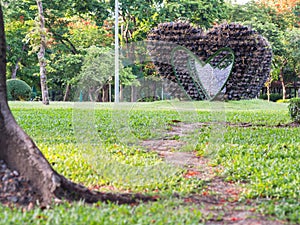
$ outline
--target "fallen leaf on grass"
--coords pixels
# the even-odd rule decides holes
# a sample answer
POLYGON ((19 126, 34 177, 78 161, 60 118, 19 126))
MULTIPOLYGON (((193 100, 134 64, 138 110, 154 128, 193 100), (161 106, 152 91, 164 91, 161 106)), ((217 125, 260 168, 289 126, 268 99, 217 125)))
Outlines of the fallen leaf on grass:
POLYGON ((229 219, 232 221, 239 221, 244 219, 242 218, 233 217, 229 219))
POLYGON ((200 174, 200 172, 196 171, 187 171, 184 175, 183 174, 184 178, 189 178, 194 177, 200 174))
POLYGON ((188 198, 184 199, 184 202, 187 203, 192 203, 193 201, 193 199, 191 198, 188 198))
POLYGON ((233 188, 229 188, 231 189, 226 190, 226 193, 233 195, 238 195, 239 193, 239 191, 233 188))
POLYGON ((209 192, 207 191, 203 191, 202 194, 204 196, 208 196, 209 194, 209 192))

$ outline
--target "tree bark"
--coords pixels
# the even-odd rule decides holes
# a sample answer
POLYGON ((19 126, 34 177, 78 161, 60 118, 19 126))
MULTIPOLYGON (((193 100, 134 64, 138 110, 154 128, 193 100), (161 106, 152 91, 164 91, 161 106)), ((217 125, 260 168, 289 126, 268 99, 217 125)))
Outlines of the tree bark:
POLYGON ((38 8, 39 15, 40 31, 40 49, 37 55, 40 67, 40 80, 41 84, 42 100, 43 104, 48 105, 49 103, 49 96, 47 84, 46 67, 45 51, 46 47, 45 25, 45 21, 43 11, 42 1, 40 0, 36 0, 38 8))
POLYGON ((105 84, 102 89, 102 102, 108 102, 109 100, 109 84, 105 84))
POLYGON ((137 100, 137 87, 133 85, 131 87, 131 102, 136 102, 137 100))
POLYGON ((36 196, 43 205, 47 205, 56 199, 64 199, 72 201, 77 200, 83 200, 88 203, 93 203, 99 201, 108 201, 122 203, 132 203, 137 202, 140 200, 153 200, 150 197, 138 194, 134 195, 130 194, 115 194, 95 192, 72 182, 56 172, 51 166, 44 156, 32 140, 17 124, 8 106, 6 88, 6 45, 4 31, 4 25, 2 8, 0 4, 0 88, 0 159, 5 161, 8 167, 13 170, 16 170, 31 183, 36 192, 36 196))
MULTIPOLYGON (((19 63, 22 59, 22 57, 19 57, 16 62, 15 65, 16 66, 12 69, 12 73, 11 77, 12 79, 16 79, 17 78, 16 73, 17 75, 17 71, 19 68, 19 63)), ((25 51, 26 47, 27 43, 28 45, 28 40, 27 42, 23 44, 22 51, 23 52, 25 51)))
POLYGON ((265 83, 265 85, 267 89, 267 99, 269 103, 270 101, 270 87, 272 82, 272 78, 270 76, 265 83))
POLYGON ((71 85, 69 84, 67 84, 66 89, 65 95, 64 96, 63 101, 68 101, 71 89, 71 85))
POLYGON ((89 88, 88 95, 91 102, 94 102, 93 93, 94 92, 93 88, 89 88))
POLYGON ((280 71, 279 76, 282 87, 283 100, 287 99, 286 98, 286 89, 284 80, 283 71, 284 68, 287 62, 286 60, 285 60, 281 68, 280 67, 280 71))
POLYGON ((269 103, 270 101, 270 85, 268 83, 267 88, 267 99, 269 103))
POLYGON ((122 103, 123 99, 123 87, 121 83, 120 85, 120 89, 119 94, 120 100, 122 103))
POLYGON ((21 58, 22 57, 18 58, 15 64, 15 66, 12 70, 11 80, 12 79, 16 79, 17 69, 18 71, 19 66, 20 65, 18 65, 21 59, 21 58))

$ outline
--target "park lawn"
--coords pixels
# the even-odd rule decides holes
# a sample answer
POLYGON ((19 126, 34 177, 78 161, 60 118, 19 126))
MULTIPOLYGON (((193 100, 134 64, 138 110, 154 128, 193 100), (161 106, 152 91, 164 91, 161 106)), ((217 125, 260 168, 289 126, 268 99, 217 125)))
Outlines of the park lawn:
POLYGON ((184 196, 193 193, 200 193, 204 183, 200 180, 183 178, 184 170, 166 165, 157 155, 142 148, 137 144, 141 140, 160 138, 175 121, 194 123, 199 122, 211 124, 188 136, 190 142, 194 142, 192 150, 196 150, 199 156, 212 157, 212 165, 222 164, 224 170, 219 172, 225 179, 240 182, 245 186, 247 191, 241 196, 241 200, 249 198, 259 200, 261 213, 274 215, 279 219, 288 220, 295 223, 300 223, 299 214, 300 188, 300 127, 281 127, 277 125, 291 123, 286 104, 270 103, 258 100, 247 101, 221 102, 216 103, 204 102, 184 102, 172 101, 116 105, 108 103, 87 104, 81 103, 53 103, 49 106, 44 106, 40 103, 18 102, 10 102, 10 106, 18 122, 34 140, 56 170, 74 181, 99 190, 141 192, 163 197, 155 203, 141 204, 137 206, 122 206, 100 203, 96 207, 87 206, 81 203, 72 205, 64 204, 42 212, 39 208, 29 212, 23 212, 2 207, 0 216, 2 224, 16 224, 20 221, 25 221, 23 224, 66 224, 195 224, 209 220, 208 215, 202 215, 196 206, 183 204, 182 200, 172 198, 173 193, 179 193, 184 196), (237 126, 225 125, 225 122, 233 124, 251 124, 251 126, 237 126))

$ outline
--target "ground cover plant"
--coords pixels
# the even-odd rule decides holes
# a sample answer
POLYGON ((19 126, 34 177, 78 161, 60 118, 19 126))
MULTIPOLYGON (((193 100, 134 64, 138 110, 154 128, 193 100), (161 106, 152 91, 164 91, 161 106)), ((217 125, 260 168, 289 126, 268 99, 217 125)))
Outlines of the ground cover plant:
MULTIPOLYGON (((25 224, 135 224, 188 224, 209 223, 214 216, 214 222, 224 219, 224 213, 218 211, 219 215, 204 214, 201 204, 189 200, 188 196, 208 193, 203 192, 207 183, 185 168, 177 168, 166 177, 154 177, 149 183, 149 177, 140 175, 132 169, 145 165, 165 166, 161 157, 137 144, 136 140, 157 139, 179 122, 194 123, 202 123, 199 129, 182 137, 174 135, 171 139, 183 139, 196 142, 187 150, 194 152, 200 157, 210 159, 210 168, 216 168, 221 165, 215 172, 229 182, 238 182, 244 191, 238 196, 238 201, 245 202, 254 200, 255 204, 248 206, 265 215, 272 215, 276 218, 294 223, 299 223, 299 197, 300 178, 299 147, 299 127, 288 126, 291 122, 286 103, 268 103, 264 101, 248 101, 219 103, 199 102, 173 102, 140 103, 118 111, 113 104, 96 104, 90 118, 84 122, 93 121, 87 128, 94 128, 92 133, 85 132, 78 134, 79 128, 84 130, 84 126, 75 127, 76 115, 73 103, 54 103, 47 107, 37 103, 11 102, 10 106, 18 122, 36 142, 56 170, 72 180, 101 191, 146 193, 155 197, 157 201, 153 203, 142 203, 138 205, 120 205, 101 203, 89 207, 81 203, 70 205, 66 203, 43 211, 38 208, 28 212, 23 212, 19 209, 12 209, 1 206, 1 224, 15 224, 21 221, 25 224), (128 169, 128 176, 117 176, 113 168, 117 164, 101 166, 101 153, 128 169), (144 185, 133 182, 136 176, 145 179, 144 185), (96 139, 90 138, 91 134, 98 134, 96 139), (122 138, 123 133, 130 133, 126 138, 122 138), (116 126, 121 132, 115 131, 116 126), (99 144, 95 149, 95 142, 99 144)), ((237 218, 231 217, 231 222, 237 218)))

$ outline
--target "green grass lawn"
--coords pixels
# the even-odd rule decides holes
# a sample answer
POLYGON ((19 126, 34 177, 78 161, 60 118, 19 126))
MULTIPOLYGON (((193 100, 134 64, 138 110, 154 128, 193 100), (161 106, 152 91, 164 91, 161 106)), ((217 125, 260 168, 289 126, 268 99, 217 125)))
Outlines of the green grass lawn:
POLYGON ((42 211, 38 209, 28 212, 1 207, 0 224, 27 224, 197 224, 209 219, 199 211, 196 206, 183 204, 181 200, 171 198, 171 194, 178 193, 184 196, 193 193, 200 193, 203 185, 202 180, 182 178, 183 169, 171 168, 155 154, 147 151, 138 145, 140 140, 160 138, 175 120, 186 122, 206 122, 211 125, 204 127, 187 137, 192 147, 200 155, 211 157, 214 164, 221 164, 225 169, 219 173, 227 179, 243 183, 247 190, 240 199, 258 199, 260 203, 259 210, 264 213, 274 215, 278 218, 300 224, 300 150, 300 128, 284 127, 275 126, 291 122, 288 113, 287 104, 271 103, 259 100, 250 101, 218 102, 190 102, 166 101, 160 102, 116 105, 112 103, 85 104, 81 103, 60 103, 52 102, 50 106, 44 106, 40 103, 18 102, 10 102, 10 106, 17 121, 34 140, 56 170, 74 181, 90 187, 100 187, 105 190, 140 192, 164 196, 158 202, 129 206, 100 203, 93 207, 79 203, 72 205, 65 204, 42 211), (227 126, 222 122, 239 123, 252 123, 250 127, 227 126))

